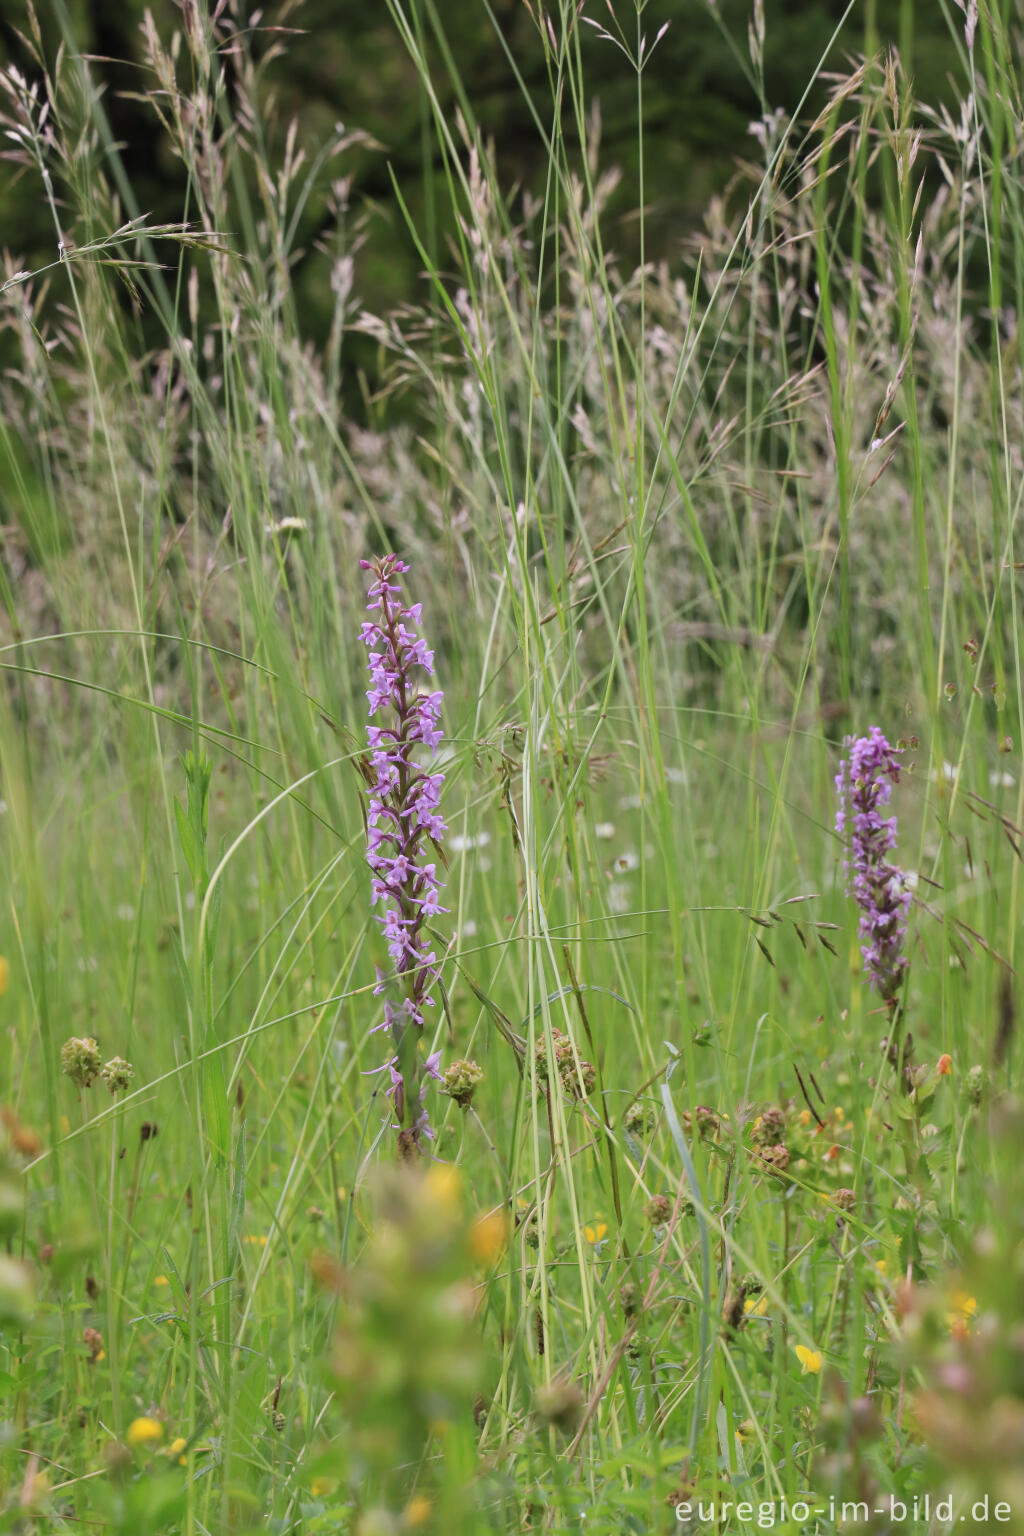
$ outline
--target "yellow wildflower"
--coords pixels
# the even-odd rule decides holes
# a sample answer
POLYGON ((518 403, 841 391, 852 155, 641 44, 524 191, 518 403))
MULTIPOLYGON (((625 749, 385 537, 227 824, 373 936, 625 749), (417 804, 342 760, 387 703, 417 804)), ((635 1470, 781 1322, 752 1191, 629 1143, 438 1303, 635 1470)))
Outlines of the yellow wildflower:
POLYGON ((177 1437, 166 1447, 166 1453, 169 1458, 177 1458, 180 1465, 187 1465, 187 1457, 184 1453, 187 1445, 186 1439, 182 1437, 177 1437))
POLYGON ((821 1371, 822 1359, 820 1352, 810 1349, 803 1345, 795 1345, 795 1352, 802 1366, 802 1374, 816 1374, 821 1371))
POLYGON ((584 1230, 586 1239, 590 1244, 595 1245, 601 1242, 607 1235, 608 1230, 607 1223, 599 1221, 592 1224, 586 1225, 584 1230))
POLYGON ((169 1281, 167 1276, 163 1274, 157 1274, 153 1280, 153 1285, 156 1287, 165 1287, 169 1285, 169 1281))
POLYGON ((0 956, 0 995, 6 993, 9 984, 10 968, 9 963, 5 957, 0 956))
POLYGON ((163 1427, 160 1422, 150 1417, 144 1416, 135 1419, 129 1426, 126 1434, 126 1438, 129 1445, 142 1445, 160 1440, 163 1435, 163 1427))
POLYGON ((500 1256, 506 1246, 508 1231, 508 1222, 505 1212, 501 1210, 494 1210, 476 1218, 469 1229, 468 1238, 469 1249, 473 1258, 486 1264, 494 1263, 500 1256))
POLYGON ((313 1497, 318 1499, 333 1493, 337 1486, 337 1479, 325 1476, 317 1476, 312 1479, 311 1490, 313 1497))
POLYGON ((744 1314, 760 1317, 766 1316, 768 1309, 768 1298, 766 1294, 759 1297, 748 1296, 744 1302, 744 1314))
POLYGON ((432 1509, 430 1500, 423 1494, 413 1496, 405 1507, 404 1516, 404 1525, 410 1529, 417 1529, 425 1525, 429 1520, 432 1509))
POLYGON ((952 1296, 952 1310, 947 1311, 946 1316, 948 1327, 953 1334, 961 1337, 970 1331, 970 1322, 975 1316, 977 1312, 977 1299, 962 1290, 955 1290, 952 1296))
POLYGON ((461 1204, 463 1178, 460 1171, 455 1165, 433 1162, 426 1173, 424 1181, 428 1193, 436 1203, 449 1214, 456 1214, 461 1204))

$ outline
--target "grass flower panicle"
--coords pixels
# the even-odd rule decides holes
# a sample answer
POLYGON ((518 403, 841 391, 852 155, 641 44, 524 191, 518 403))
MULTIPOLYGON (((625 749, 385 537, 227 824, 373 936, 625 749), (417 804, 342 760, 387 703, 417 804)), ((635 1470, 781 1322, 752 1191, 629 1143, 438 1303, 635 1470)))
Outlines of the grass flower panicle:
POLYGON ((398 578, 410 568, 395 555, 359 563, 374 575, 367 606, 372 618, 362 624, 361 637, 369 648, 370 687, 367 691, 370 716, 382 719, 367 729, 373 775, 367 819, 367 861, 373 874, 372 891, 393 969, 378 973, 377 996, 385 992, 384 1017, 374 1029, 386 1029, 394 1049, 387 1066, 402 1150, 413 1154, 432 1134, 423 1101, 429 1077, 440 1081, 439 1052, 422 1061, 418 1046, 425 1026, 424 1009, 434 1004, 431 988, 438 974, 437 958, 425 933, 427 920, 447 910, 440 905, 437 863, 427 858, 427 843, 436 843, 448 831, 439 808, 444 774, 429 771, 414 755, 423 748, 432 753, 443 739, 439 724, 443 692, 421 688, 417 673, 433 674, 433 654, 417 631, 421 618, 421 604, 404 607, 398 578), (400 1003, 393 995, 400 984, 403 993, 400 1003))
POLYGON ((62 1072, 81 1088, 89 1087, 101 1070, 102 1058, 97 1041, 92 1037, 71 1037, 61 1046, 60 1061, 62 1072))
POLYGON ((100 1070, 99 1076, 109 1089, 113 1096, 120 1091, 127 1091, 134 1077, 134 1067, 126 1060, 119 1055, 108 1060, 100 1070))
POLYGON ((903 871, 885 857, 896 845, 896 817, 883 817, 880 812, 890 801, 892 786, 899 782, 900 766, 897 752, 876 725, 867 736, 845 738, 846 755, 834 780, 840 799, 834 828, 840 837, 849 837, 848 892, 859 908, 863 958, 869 981, 888 1003, 894 999, 909 962, 903 952, 907 924, 906 915, 912 899, 903 871))
POLYGON ((483 1080, 483 1071, 474 1060, 463 1059, 452 1063, 445 1072, 443 1078, 443 1091, 451 1097, 460 1108, 466 1109, 470 1107, 475 1091, 483 1080))

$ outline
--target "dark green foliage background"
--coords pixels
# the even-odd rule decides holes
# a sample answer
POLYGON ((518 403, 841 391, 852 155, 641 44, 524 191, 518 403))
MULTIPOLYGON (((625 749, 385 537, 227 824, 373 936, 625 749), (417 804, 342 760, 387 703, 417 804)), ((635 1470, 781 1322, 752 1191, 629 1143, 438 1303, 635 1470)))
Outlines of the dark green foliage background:
MULTIPOLYGON (((338 120, 372 134, 382 149, 356 153, 342 169, 354 175, 354 207, 372 214, 372 234, 360 253, 356 285, 363 302, 377 312, 419 296, 418 260, 393 195, 392 172, 419 227, 434 230, 434 248, 443 255, 445 198, 419 81, 382 0, 307 0, 291 7, 267 6, 260 23, 301 28, 266 73, 278 103, 277 134, 298 118, 300 144, 322 143, 338 120)), ((642 75, 648 257, 673 259, 714 193, 725 190, 738 159, 759 153, 748 126, 767 107, 793 112, 845 8, 836 0, 766 0, 765 101, 760 103, 746 42, 751 11, 743 0, 719 0, 714 12, 705 0, 648 0, 641 27, 650 45, 664 21, 670 24, 642 75)), ((545 123, 551 96, 538 28, 523 0, 434 0, 433 9, 482 127, 494 138, 502 183, 538 188, 546 162, 543 144, 516 71, 545 123)), ((178 219, 185 204, 186 182, 150 108, 129 93, 145 93, 154 83, 140 67, 142 0, 42 0, 37 13, 49 51, 65 36, 96 58, 95 77, 103 85, 106 109, 141 210, 156 221, 178 219)), ((609 212, 606 242, 627 264, 638 257, 637 80, 620 51, 585 24, 579 32, 591 98, 601 105, 603 165, 624 173, 609 212)), ((942 7, 907 4, 879 8, 868 0, 854 5, 831 63, 838 68, 860 49, 896 43, 923 99, 940 98, 955 55, 942 7)), ((36 268, 53 259, 53 230, 36 188, 11 169, 0 181, 0 228, 3 244, 26 266, 36 268)), ((327 218, 323 198, 311 199, 303 221, 296 281, 302 327, 315 335, 331 309, 326 263, 315 259, 314 243, 327 218)), ((31 61, 16 32, 24 14, 21 0, 0 0, 0 56, 32 75, 31 61)), ((174 0, 154 0, 150 8, 165 40, 182 23, 174 0)), ((457 103, 437 47, 436 87, 453 113, 457 103)), ((610 23, 605 0, 587 0, 583 15, 602 25, 610 23)), ((635 5, 613 0, 624 31, 636 29, 635 5)), ((427 0, 409 0, 427 36, 433 19, 427 0)), ((251 38, 256 55, 281 38, 266 33, 251 38)))

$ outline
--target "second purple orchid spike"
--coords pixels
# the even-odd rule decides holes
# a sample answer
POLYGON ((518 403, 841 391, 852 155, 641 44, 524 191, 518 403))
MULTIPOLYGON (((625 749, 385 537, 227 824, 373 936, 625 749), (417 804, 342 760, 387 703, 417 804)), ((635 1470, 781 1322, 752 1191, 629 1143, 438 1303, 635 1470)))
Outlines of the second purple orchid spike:
POLYGON ((840 798, 835 825, 838 835, 849 837, 848 892, 859 908, 863 959, 870 982, 887 1002, 893 1002, 909 962, 903 952, 907 925, 906 916, 912 897, 904 872, 886 858, 896 843, 896 817, 882 817, 881 810, 889 803, 892 787, 899 781, 900 765, 897 753, 877 725, 865 736, 844 739, 846 755, 834 782, 840 798))

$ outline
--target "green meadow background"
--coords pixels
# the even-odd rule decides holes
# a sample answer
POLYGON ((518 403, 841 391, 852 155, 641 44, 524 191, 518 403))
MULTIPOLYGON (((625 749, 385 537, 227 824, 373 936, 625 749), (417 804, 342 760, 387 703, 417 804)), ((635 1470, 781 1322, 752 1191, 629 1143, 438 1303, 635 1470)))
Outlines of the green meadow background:
POLYGON ((1024 1222, 1017 1030, 1024 824, 1019 515, 1022 480, 1021 8, 1010 0, 896 9, 629 0, 394 0, 245 11, 233 1, 120 9, 3 3, 0 320, 0 849, 0 1014, 7 1061, 0 1094, 0 1529, 13 1532, 316 1533, 1024 1528, 1024 1222), (365 558, 400 553, 444 691, 445 913, 432 926, 444 981, 424 1046, 483 1073, 469 1106, 432 1089, 433 1156, 401 1164, 381 1084, 375 968, 384 958, 365 861, 365 558), (907 979, 895 1016, 867 986, 833 818, 842 741, 877 724, 901 752, 896 856, 912 887, 907 979))

